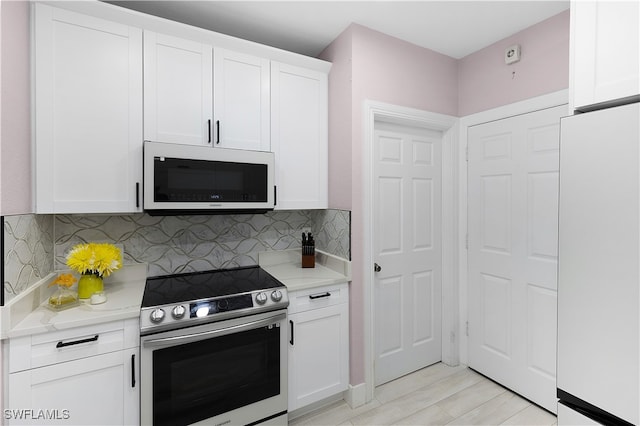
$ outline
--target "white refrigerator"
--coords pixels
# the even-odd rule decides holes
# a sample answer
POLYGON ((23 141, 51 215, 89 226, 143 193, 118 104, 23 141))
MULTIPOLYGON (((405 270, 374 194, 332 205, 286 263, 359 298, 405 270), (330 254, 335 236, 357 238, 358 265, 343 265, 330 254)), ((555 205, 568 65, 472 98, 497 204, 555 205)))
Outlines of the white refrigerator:
POLYGON ((557 362, 558 424, 600 424, 613 425, 640 424, 639 363, 640 303, 640 102, 596 110, 561 119, 560 168, 560 197, 558 277, 558 355, 557 362))

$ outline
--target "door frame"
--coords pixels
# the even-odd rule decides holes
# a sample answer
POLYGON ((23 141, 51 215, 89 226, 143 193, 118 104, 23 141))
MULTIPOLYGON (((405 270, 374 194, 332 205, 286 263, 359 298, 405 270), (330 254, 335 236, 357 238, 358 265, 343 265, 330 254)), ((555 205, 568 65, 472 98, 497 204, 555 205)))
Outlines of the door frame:
MULTIPOLYGON (((459 327, 458 332, 459 338, 459 360, 461 364, 468 365, 468 341, 467 334, 468 308, 468 257, 467 246, 468 230, 467 226, 468 216, 467 157, 468 131, 469 127, 514 116, 549 108, 568 104, 569 98, 569 89, 558 91, 462 117, 459 122, 459 132, 458 171, 458 218, 457 229, 459 230, 457 243, 458 251, 456 255, 458 266, 456 273, 459 279, 459 327)), ((573 111, 567 106, 567 115, 571 115, 573 111)))
POLYGON ((364 101, 363 194, 362 200, 364 233, 363 244, 364 251, 363 258, 364 335, 364 358, 365 389, 364 402, 372 401, 374 393, 374 373, 375 341, 373 333, 374 306, 373 299, 374 277, 373 270, 374 256, 373 237, 374 233, 373 224, 374 154, 373 150, 375 123, 381 121, 397 124, 442 131, 442 228, 441 232, 442 244, 442 359, 446 364, 454 366, 459 364, 458 341, 456 335, 458 328, 458 320, 457 251, 457 224, 455 219, 458 215, 457 196, 458 174, 456 158, 458 158, 457 117, 369 100, 364 101))

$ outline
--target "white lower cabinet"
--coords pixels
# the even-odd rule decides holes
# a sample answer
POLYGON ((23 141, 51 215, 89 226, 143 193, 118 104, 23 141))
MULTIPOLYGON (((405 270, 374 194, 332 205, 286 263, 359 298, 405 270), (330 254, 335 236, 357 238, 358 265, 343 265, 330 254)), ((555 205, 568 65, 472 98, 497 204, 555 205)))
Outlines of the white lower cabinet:
POLYGON ((9 424, 29 424, 33 420, 46 420, 46 424, 107 425, 131 425, 138 424, 137 407, 137 379, 132 372, 132 363, 138 362, 138 349, 130 349, 10 374, 9 381, 10 392, 9 403, 11 410, 33 409, 33 413, 21 420, 16 414, 9 424))
POLYGON ((348 365, 348 287, 346 282, 338 285, 299 291, 290 293, 289 322, 290 326, 289 345, 289 412, 343 392, 347 389, 349 380, 348 365))
POLYGON ((18 338, 9 340, 9 366, 8 391, 5 397, 4 412, 5 425, 30 424, 101 425, 139 425, 139 342, 137 338, 139 329, 137 319, 104 324, 94 327, 86 327, 18 338), (21 369, 28 364, 31 368, 21 369))

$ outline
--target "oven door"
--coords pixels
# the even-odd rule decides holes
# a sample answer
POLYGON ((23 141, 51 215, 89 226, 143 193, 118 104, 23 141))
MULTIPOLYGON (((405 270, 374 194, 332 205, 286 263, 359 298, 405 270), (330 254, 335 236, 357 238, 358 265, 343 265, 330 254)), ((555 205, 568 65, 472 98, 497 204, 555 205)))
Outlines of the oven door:
POLYGON ((166 425, 186 425, 201 422, 211 425, 245 425, 265 422, 286 424, 287 414, 287 372, 286 311, 280 310, 149 335, 141 336, 141 424, 166 425))

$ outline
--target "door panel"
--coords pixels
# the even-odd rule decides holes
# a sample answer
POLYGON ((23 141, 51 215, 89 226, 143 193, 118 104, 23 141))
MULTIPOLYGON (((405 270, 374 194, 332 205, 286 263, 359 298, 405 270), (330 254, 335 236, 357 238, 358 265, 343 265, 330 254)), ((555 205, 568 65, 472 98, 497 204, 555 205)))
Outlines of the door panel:
POLYGON ((383 358, 399 351, 402 349, 403 307, 402 302, 403 298, 403 281, 401 276, 393 276, 379 281, 376 303, 376 310, 378 322, 378 339, 379 357, 383 358))
POLYGON ((434 203, 433 194, 433 181, 430 179, 416 179, 411 183, 413 184, 412 199, 414 200, 413 225, 414 231, 412 235, 414 250, 428 250, 433 248, 433 215, 431 209, 434 203))
POLYGON ((384 218, 385 224, 379 228, 379 235, 380 253, 389 254, 400 253, 402 244, 402 232, 398 232, 402 227, 402 180, 397 178, 388 177, 386 178, 380 178, 378 182, 379 191, 381 199, 386 201, 379 206, 379 215, 384 218))
POLYGON ((376 273, 374 285, 375 373, 375 385, 381 384, 441 360, 441 238, 439 233, 441 220, 441 133, 386 124, 376 123, 374 155, 375 160, 374 219, 375 232, 374 239, 375 259, 382 269, 376 273))
POLYGON ((425 271, 423 272, 415 273, 413 277, 413 311, 415 312, 414 321, 414 333, 413 344, 423 344, 434 338, 433 319, 431 312, 433 312, 435 300, 433 294, 433 271, 425 271), (430 309, 421 309, 421 304, 425 305, 430 309))
POLYGON ((529 324, 536 324, 539 326, 532 329, 528 337, 527 346, 527 367, 530 369, 543 376, 547 376, 550 380, 555 381, 555 372, 556 368, 555 357, 548 356, 550 352, 555 352, 556 348, 556 340, 553 334, 545 332, 545 330, 552 330, 557 328, 557 296, 555 291, 529 284, 527 289, 528 293, 527 319, 529 324))
POLYGON ((265 151, 270 151, 270 63, 267 59, 216 48, 213 55, 214 77, 214 120, 216 124, 216 145, 226 148, 265 151))
POLYGON ((556 412, 555 382, 557 279, 559 120, 567 109, 561 106, 470 127, 468 135, 468 151, 469 307, 469 366, 528 398, 552 412, 556 412))
POLYGON ((482 176, 482 198, 481 202, 482 246, 485 251, 490 252, 499 252, 505 254, 509 254, 511 250, 511 176, 507 175, 482 176))
POLYGON ((481 274, 481 290, 482 298, 481 303, 482 317, 481 315, 483 335, 482 344, 484 349, 499 355, 507 359, 511 359, 511 347, 510 340, 511 332, 509 319, 511 315, 510 304, 510 300, 511 280, 486 274, 481 274))
POLYGON ((212 57, 212 46, 148 31, 144 33, 144 138, 151 141, 197 145, 207 145, 212 142, 210 138, 213 96, 212 87, 213 72, 212 57))

